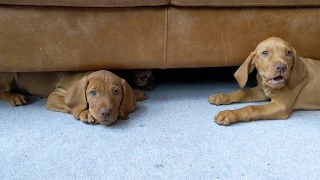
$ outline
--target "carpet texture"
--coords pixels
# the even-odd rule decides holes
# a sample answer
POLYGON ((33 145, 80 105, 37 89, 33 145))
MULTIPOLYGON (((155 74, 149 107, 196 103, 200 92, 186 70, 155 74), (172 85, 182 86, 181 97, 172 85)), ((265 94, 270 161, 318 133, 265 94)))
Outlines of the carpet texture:
POLYGON ((320 179, 320 128, 319 111, 295 111, 288 120, 257 121, 246 123, 237 123, 227 127, 217 125, 212 118, 221 110, 238 108, 251 104, 265 104, 259 103, 236 104, 225 106, 215 106, 208 103, 208 97, 214 93, 227 93, 239 89, 235 81, 214 81, 212 82, 192 82, 162 83, 158 84, 155 91, 147 92, 149 98, 143 102, 139 102, 137 110, 129 115, 130 119, 126 121, 119 121, 114 125, 107 127, 100 125, 88 125, 74 119, 71 115, 49 111, 44 108, 45 100, 35 98, 31 99, 31 104, 21 107, 12 107, 4 101, 0 101, 0 179, 103 179, 171 179, 295 179, 320 179))

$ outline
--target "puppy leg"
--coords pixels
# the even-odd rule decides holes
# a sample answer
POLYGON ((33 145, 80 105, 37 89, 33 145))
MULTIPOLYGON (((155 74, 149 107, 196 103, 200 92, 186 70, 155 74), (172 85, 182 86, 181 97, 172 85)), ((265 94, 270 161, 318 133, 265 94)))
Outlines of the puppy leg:
POLYGON ((145 92, 138 90, 133 90, 137 101, 141 101, 147 99, 147 94, 146 96, 145 92))
POLYGON ((212 104, 218 105, 222 105, 229 104, 237 102, 253 102, 269 100, 269 99, 265 94, 261 88, 257 87, 254 88, 246 90, 239 90, 232 93, 226 94, 215 94, 210 96, 208 100, 212 104))
POLYGON ((118 120, 128 120, 129 119, 128 114, 124 112, 121 110, 118 112, 118 120))
POLYGON ((93 116, 90 112, 89 110, 85 110, 81 112, 80 113, 78 119, 79 120, 80 120, 85 123, 93 124, 96 123, 96 122, 93 116))
POLYGON ((21 95, 22 94, 13 93, 11 92, 15 83, 15 79, 18 77, 17 73, 0 73, 0 99, 4 99, 3 100, 8 102, 13 106, 18 106, 23 105, 27 103, 26 100, 25 96, 21 95))
POLYGON ((69 113, 69 114, 71 113, 71 109, 65 104, 65 90, 57 88, 57 89, 54 90, 48 97, 45 105, 48 110, 60 112, 69 113))
POLYGON ((287 119, 291 113, 292 109, 276 101, 271 101, 271 103, 265 105, 255 106, 249 106, 242 108, 234 110, 227 110, 219 112, 215 117, 215 120, 217 124, 224 125, 229 125, 230 123, 234 123, 239 121, 243 121, 247 122, 252 120, 269 119, 275 119, 280 120, 287 119))
MULTIPOLYGON (((66 105, 65 102, 65 90, 58 88, 57 88, 50 94, 45 105, 47 109, 53 111, 62 112, 66 113, 71 114, 71 108, 66 105)), ((89 111, 87 110, 83 111, 79 114, 78 120, 80 120, 85 123, 95 123, 95 121, 93 117, 89 111)))
POLYGON ((19 106, 27 104, 25 96, 20 94, 13 93, 7 92, 2 92, 4 93, 0 93, 0 99, 4 99, 3 100, 8 102, 13 106, 19 106))
MULTIPOLYGON (((142 101, 148 98, 145 93, 146 92, 144 92, 140 90, 133 90, 134 93, 136 98, 136 101, 142 101)), ((125 120, 129 119, 128 114, 121 110, 119 110, 118 115, 118 119, 125 120)))

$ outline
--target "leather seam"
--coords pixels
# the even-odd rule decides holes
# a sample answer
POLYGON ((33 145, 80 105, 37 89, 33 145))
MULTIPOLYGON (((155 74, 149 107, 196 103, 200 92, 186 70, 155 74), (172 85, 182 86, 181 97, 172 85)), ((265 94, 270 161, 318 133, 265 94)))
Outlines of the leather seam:
POLYGON ((320 3, 310 2, 298 2, 294 3, 284 2, 268 2, 258 3, 254 2, 250 3, 251 2, 244 3, 246 2, 242 3, 233 2, 227 3, 210 3, 206 4, 202 2, 187 3, 176 1, 171 1, 171 4, 176 5, 174 4, 181 6, 190 6, 195 5, 212 6, 222 6, 243 5, 289 5, 299 5, 303 4, 312 5, 319 5, 320 3))
POLYGON ((117 3, 119 4, 111 3, 85 3, 81 2, 76 3, 68 2, 61 2, 53 1, 46 3, 44 3, 38 0, 37 1, 29 2, 11 3, 11 1, 9 0, 0 0, 0 3, 12 5, 30 5, 49 6, 60 6, 58 5, 67 6, 84 6, 109 7, 123 7, 142 6, 160 6, 168 4, 169 3, 163 4, 165 3, 148 3, 148 2, 143 4, 135 3, 117 3))
POLYGON ((167 58, 168 46, 167 48, 168 42, 168 8, 165 8, 165 23, 164 21, 165 25, 164 38, 164 55, 162 65, 163 69, 165 69, 167 64, 167 58))

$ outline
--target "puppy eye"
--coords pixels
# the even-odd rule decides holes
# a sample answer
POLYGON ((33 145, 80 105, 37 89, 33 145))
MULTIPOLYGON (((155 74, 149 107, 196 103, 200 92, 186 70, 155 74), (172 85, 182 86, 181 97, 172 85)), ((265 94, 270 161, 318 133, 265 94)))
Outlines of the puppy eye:
POLYGON ((90 93, 90 95, 95 96, 96 95, 96 91, 95 90, 91 90, 90 93))
POLYGON ((286 56, 291 56, 292 52, 288 50, 286 52, 286 56))
POLYGON ((120 94, 119 93, 119 90, 115 89, 114 91, 113 89, 113 94, 116 95, 120 94))
POLYGON ((268 56, 268 51, 263 51, 262 54, 264 56, 268 56))

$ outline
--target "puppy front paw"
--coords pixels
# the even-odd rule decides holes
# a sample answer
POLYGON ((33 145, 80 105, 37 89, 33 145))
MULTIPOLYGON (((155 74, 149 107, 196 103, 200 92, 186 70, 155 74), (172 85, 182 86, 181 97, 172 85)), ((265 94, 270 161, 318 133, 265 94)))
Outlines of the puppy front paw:
POLYGON ((232 123, 234 123, 238 121, 239 121, 237 114, 234 111, 230 110, 224 110, 226 111, 221 111, 216 115, 214 119, 217 124, 222 125, 228 125, 232 123))
POLYGON ((208 98, 210 99, 208 99, 211 104, 220 105, 230 104, 231 102, 229 101, 229 97, 227 95, 221 94, 215 94, 213 95, 212 95, 208 98))
POLYGON ((141 87, 142 90, 149 91, 153 91, 155 89, 155 85, 150 83, 149 83, 145 86, 141 87))
POLYGON ((83 111, 79 114, 79 115, 78 119, 85 123, 92 124, 96 123, 96 122, 93 116, 89 111, 90 110, 85 110, 83 111))
POLYGON ((142 101, 148 98, 146 94, 145 93, 145 92, 138 90, 134 90, 134 93, 137 101, 142 101))
POLYGON ((14 94, 10 96, 8 102, 9 100, 9 103, 13 106, 21 106, 27 104, 25 96, 20 94, 14 94))
POLYGON ((128 114, 123 112, 124 111, 119 111, 118 116, 118 120, 128 120, 129 119, 128 114))

